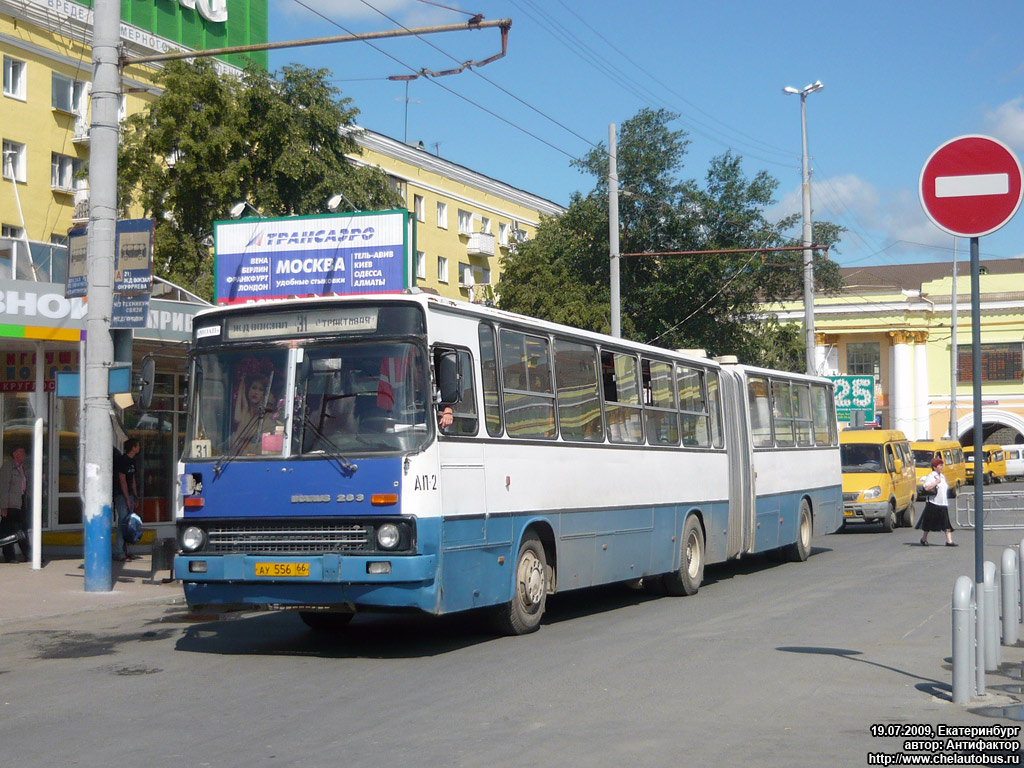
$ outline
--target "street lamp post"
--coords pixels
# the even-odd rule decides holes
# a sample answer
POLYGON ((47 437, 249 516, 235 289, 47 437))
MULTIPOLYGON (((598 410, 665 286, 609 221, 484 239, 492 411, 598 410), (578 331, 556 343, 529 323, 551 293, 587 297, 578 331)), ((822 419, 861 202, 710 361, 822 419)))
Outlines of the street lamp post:
POLYGON ((814 272, 812 244, 813 240, 811 214, 810 178, 807 147, 806 114, 806 97, 811 93, 821 90, 824 86, 819 80, 801 90, 791 87, 782 88, 784 93, 800 95, 801 109, 802 157, 802 209, 803 227, 802 244, 804 248, 803 276, 804 284, 806 364, 808 374, 817 374, 815 347, 814 311, 813 305, 814 291, 814 272))

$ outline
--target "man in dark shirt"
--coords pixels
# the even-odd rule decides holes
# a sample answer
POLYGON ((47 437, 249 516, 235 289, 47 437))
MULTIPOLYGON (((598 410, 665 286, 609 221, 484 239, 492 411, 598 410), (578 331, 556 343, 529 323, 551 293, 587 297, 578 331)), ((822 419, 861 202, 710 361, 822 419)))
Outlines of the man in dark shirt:
POLYGON ((129 515, 134 511, 138 500, 135 459, 141 448, 139 440, 130 437, 124 444, 124 453, 114 450, 113 498, 115 515, 115 546, 113 560, 122 561, 135 559, 128 551, 128 546, 124 539, 123 529, 129 515))

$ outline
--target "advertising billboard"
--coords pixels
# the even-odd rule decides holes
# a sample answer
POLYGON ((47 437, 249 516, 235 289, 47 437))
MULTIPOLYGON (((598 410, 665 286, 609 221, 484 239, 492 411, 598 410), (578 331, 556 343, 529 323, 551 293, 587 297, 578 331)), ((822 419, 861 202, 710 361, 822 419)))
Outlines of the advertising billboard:
POLYGON ((259 218, 215 222, 216 304, 231 304, 294 297, 398 292, 413 285, 411 270, 413 241, 412 220, 407 210, 332 214, 307 217, 259 218))

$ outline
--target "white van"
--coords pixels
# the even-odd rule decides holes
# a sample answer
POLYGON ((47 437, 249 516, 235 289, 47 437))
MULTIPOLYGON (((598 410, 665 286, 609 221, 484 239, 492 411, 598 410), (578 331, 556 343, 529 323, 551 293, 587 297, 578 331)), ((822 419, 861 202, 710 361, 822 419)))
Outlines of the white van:
POLYGON ((1006 460, 1006 480, 1016 479, 1024 477, 1024 444, 1015 444, 1002 446, 1006 460))

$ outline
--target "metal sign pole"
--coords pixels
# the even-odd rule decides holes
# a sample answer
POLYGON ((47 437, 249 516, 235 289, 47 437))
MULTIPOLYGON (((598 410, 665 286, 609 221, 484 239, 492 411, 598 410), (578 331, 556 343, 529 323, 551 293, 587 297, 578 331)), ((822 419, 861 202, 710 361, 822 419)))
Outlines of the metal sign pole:
POLYGON ((982 388, 980 294, 980 258, 979 237, 971 237, 970 242, 972 349, 972 366, 974 457, 975 555, 975 583, 982 584, 984 580, 984 563, 983 536, 984 524, 983 493, 984 484, 983 463, 984 425, 982 419, 982 388))

